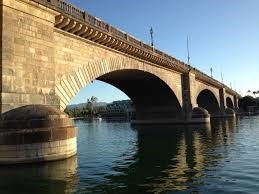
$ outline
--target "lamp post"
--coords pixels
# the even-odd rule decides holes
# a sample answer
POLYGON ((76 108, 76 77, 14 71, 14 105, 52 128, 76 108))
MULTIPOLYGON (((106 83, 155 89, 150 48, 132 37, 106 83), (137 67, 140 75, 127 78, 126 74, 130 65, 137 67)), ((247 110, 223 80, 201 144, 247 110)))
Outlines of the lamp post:
POLYGON ((154 46, 153 41, 153 30, 151 26, 150 30, 151 42, 151 46, 153 47, 154 46))
POLYGON ((190 64, 190 59, 189 46, 189 37, 187 35, 187 51, 188 59, 187 57, 188 63, 189 66, 190 64))

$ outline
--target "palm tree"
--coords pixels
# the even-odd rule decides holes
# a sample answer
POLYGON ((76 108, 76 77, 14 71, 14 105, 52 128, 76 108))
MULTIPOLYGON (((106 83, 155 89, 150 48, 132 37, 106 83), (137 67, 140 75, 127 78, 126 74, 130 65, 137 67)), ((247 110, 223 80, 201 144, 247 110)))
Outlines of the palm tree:
POLYGON ((98 98, 93 96, 92 96, 90 100, 92 105, 92 115, 95 115, 96 114, 96 110, 95 106, 98 100, 98 98))
POLYGON ((92 96, 90 100, 92 104, 96 104, 98 100, 98 98, 94 96, 92 96))
POLYGON ((253 91, 254 98, 255 96, 256 98, 257 91, 253 91))
POLYGON ((92 117, 96 112, 95 108, 95 104, 97 103, 98 98, 93 96, 89 99, 88 97, 86 107, 87 111, 88 109, 88 114, 89 112, 92 117))
POLYGON ((247 90, 247 94, 250 95, 251 91, 252 90, 247 90))

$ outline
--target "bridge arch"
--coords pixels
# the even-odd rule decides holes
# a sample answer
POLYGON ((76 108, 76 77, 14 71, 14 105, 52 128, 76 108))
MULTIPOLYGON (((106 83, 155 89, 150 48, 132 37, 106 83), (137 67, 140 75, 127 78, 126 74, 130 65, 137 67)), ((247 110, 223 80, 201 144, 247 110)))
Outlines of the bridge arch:
POLYGON ((234 105, 232 99, 229 97, 227 97, 226 100, 226 106, 229 108, 233 109, 234 107, 234 105))
POLYGON ((217 98, 213 92, 207 89, 203 89, 198 95, 197 98, 197 102, 198 106, 206 109, 212 116, 214 115, 218 115, 220 111, 219 103, 218 102, 217 98))
MULTIPOLYGON (((168 70, 158 69, 148 64, 138 63, 139 62, 133 63, 126 60, 111 59, 109 60, 104 60, 94 63, 90 63, 66 75, 62 76, 62 78, 55 88, 55 94, 60 98, 60 109, 64 110, 74 96, 83 88, 94 80, 100 80, 110 84, 118 88, 131 98, 136 108, 136 115, 138 120, 163 119, 181 119, 183 115, 182 114, 181 85, 177 86, 168 76, 168 70)), ((181 78, 180 74, 175 73, 175 76, 181 78)))

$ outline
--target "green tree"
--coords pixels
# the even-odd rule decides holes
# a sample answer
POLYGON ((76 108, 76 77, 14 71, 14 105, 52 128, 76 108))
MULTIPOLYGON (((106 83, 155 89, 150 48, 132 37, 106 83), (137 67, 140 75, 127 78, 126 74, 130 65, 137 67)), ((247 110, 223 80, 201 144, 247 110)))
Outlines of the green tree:
POLYGON ((71 117, 73 117, 73 113, 71 109, 66 108, 66 109, 63 111, 71 117))
POLYGON ((256 106, 256 99, 251 96, 246 96, 242 98, 239 100, 239 107, 243 109, 244 111, 248 111, 248 107, 251 106, 256 106))
POLYGON ((98 110, 95 106, 98 100, 98 98, 93 96, 89 99, 88 97, 86 104, 83 108, 76 108, 78 107, 70 109, 66 108, 64 111, 66 113, 71 117, 83 117, 89 115, 92 117, 97 114, 98 114, 99 111, 98 110))
POLYGON ((252 94, 253 92, 254 97, 256 97, 257 91, 253 91, 252 94))
POLYGON ((87 101, 86 106, 85 108, 87 112, 90 116, 95 116, 93 115, 97 114, 97 110, 95 106, 98 100, 98 98, 93 96, 89 99, 88 97, 87 101))

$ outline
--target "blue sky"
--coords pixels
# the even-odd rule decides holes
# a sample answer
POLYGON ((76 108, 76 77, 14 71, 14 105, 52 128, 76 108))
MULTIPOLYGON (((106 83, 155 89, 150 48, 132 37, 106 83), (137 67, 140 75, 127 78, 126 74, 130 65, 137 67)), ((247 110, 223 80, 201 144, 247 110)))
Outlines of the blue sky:
MULTIPOLYGON (((221 80, 221 68, 225 85, 232 85, 232 88, 244 95, 248 89, 252 90, 259 90, 259 0, 155 0, 112 0, 106 1, 102 0, 70 0, 70 2, 85 10, 91 14, 126 32, 147 43, 150 43, 149 29, 152 25, 154 32, 154 45, 161 50, 177 58, 187 62, 186 39, 189 35, 190 61, 191 65, 210 75, 210 69, 212 66, 214 78, 221 80)), ((98 97, 100 101, 109 101, 128 98, 124 94, 116 89, 101 82, 97 81, 83 89, 74 99, 71 103, 85 102, 87 98, 93 95, 98 97)))

